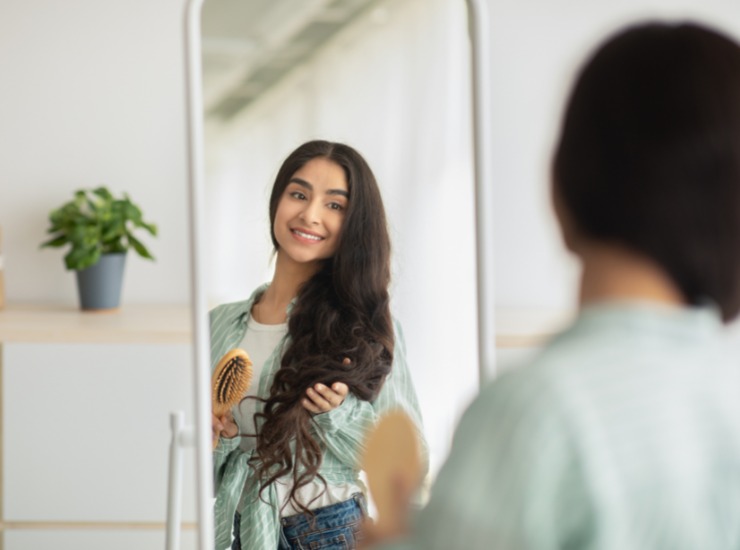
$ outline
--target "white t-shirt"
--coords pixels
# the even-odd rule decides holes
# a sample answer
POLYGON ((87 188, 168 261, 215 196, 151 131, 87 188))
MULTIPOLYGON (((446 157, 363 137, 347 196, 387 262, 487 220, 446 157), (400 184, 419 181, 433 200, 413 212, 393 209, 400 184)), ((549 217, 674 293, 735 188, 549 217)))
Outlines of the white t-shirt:
MULTIPOLYGON (((267 360, 280 343, 287 332, 287 322, 275 325, 268 325, 259 323, 250 316, 245 335, 239 346, 247 352, 252 362, 252 383, 245 396, 256 396, 258 392, 260 376, 267 360)), ((245 451, 252 451, 255 447, 255 437, 246 436, 243 434, 254 434, 254 425, 253 416, 255 412, 257 400, 253 399, 245 399, 232 408, 232 414, 241 434, 240 447, 245 451)))
MULTIPOLYGON (((252 369, 253 373, 252 383, 246 395, 257 395, 260 376, 267 361, 287 333, 287 323, 268 325, 259 323, 250 315, 245 335, 239 346, 247 352, 253 363, 252 369)), ((304 504, 316 499, 309 505, 310 510, 345 501, 357 492, 366 493, 364 487, 360 484, 351 483, 335 485, 327 484, 326 489, 321 481, 317 479, 299 489, 298 498, 304 504)), ((254 416, 257 401, 253 399, 245 399, 232 408, 232 414, 241 434, 240 447, 245 451, 252 451, 256 445, 255 437, 243 434, 254 434, 254 416)), ((281 516, 284 517, 300 513, 292 502, 288 503, 291 484, 291 479, 287 477, 277 481, 276 488, 280 503, 287 503, 281 510, 281 516)))

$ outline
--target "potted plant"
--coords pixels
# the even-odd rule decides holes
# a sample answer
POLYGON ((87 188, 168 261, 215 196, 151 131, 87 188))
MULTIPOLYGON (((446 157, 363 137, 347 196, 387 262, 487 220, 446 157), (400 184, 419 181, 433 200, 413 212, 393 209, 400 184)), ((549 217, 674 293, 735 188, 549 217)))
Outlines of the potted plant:
POLYGON ((139 207, 133 203, 125 193, 122 198, 115 198, 104 185, 95 189, 81 189, 74 192, 74 199, 51 212, 49 216, 50 226, 47 231, 52 236, 40 246, 58 248, 68 244, 72 246, 64 258, 67 269, 76 271, 80 303, 82 310, 100 310, 113 309, 119 306, 123 273, 127 251, 131 248, 143 258, 154 260, 146 246, 133 235, 134 230, 143 230, 154 236, 158 235, 156 225, 144 221, 139 207))

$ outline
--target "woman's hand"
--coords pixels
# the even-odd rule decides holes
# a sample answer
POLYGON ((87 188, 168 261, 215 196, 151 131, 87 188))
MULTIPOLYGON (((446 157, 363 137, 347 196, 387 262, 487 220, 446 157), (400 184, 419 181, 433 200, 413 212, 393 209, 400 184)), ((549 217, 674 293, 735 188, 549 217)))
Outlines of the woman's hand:
POLYGON ((214 446, 220 436, 227 438, 234 438, 238 433, 238 427, 236 424, 230 411, 219 417, 212 414, 212 441, 214 446))
POLYGON ((330 387, 323 384, 318 384, 306 390, 306 397, 301 401, 304 408, 313 413, 318 414, 328 412, 340 406, 346 397, 349 390, 347 385, 343 383, 337 382, 330 387))
MULTIPOLYGON (((308 388, 305 393, 307 397, 302 400, 302 405, 306 409, 314 414, 319 414, 328 412, 340 406, 348 394, 349 390, 347 385, 340 382, 336 382, 330 387, 320 383, 308 388)), ((345 357, 342 363, 346 366, 351 364, 351 360, 345 357)))

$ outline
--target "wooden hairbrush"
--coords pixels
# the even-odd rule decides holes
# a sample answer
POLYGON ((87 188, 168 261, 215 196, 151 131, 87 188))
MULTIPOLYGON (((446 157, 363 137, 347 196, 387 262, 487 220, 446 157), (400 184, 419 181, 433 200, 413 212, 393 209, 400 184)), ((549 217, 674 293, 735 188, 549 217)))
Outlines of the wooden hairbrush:
POLYGON ((377 532, 382 535, 394 535, 402 532, 407 510, 398 508, 399 504, 407 504, 399 500, 410 499, 421 484, 423 475, 423 462, 415 426, 409 416, 403 410, 396 410, 383 415, 365 439, 364 453, 361 459, 361 467, 366 473, 369 490, 378 512, 376 527, 377 532))
POLYGON ((212 375, 212 406, 213 414, 219 418, 242 400, 251 383, 252 377, 252 362, 244 349, 235 348, 225 354, 219 361, 212 375))

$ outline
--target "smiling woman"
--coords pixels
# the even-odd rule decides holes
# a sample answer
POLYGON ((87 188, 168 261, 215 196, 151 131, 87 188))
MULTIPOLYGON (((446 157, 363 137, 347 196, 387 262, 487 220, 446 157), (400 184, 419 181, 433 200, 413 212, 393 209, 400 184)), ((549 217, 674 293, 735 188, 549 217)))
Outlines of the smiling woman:
POLYGON ((273 228, 274 237, 286 258, 300 263, 332 257, 337 248, 345 212, 349 198, 347 179, 341 165, 320 156, 309 161, 291 177, 276 210, 273 228))
POLYGON ((359 480, 359 453, 367 433, 383 412, 399 408, 407 411, 415 421, 422 446, 421 419, 417 398, 405 360, 402 332, 390 313, 388 287, 390 280, 390 240, 380 191, 370 167, 355 149, 339 143, 312 141, 301 145, 284 161, 275 179, 269 205, 272 241, 276 255, 275 271, 270 284, 260 286, 248 300, 223 305, 210 312, 212 369, 230 349, 245 348, 252 359, 258 386, 227 414, 212 418, 214 438, 221 437, 213 457, 216 475, 216 548, 302 548, 309 544, 341 539, 349 548, 354 548, 359 524, 366 514, 364 488, 359 480), (321 541, 309 535, 317 530, 324 531, 321 541))

